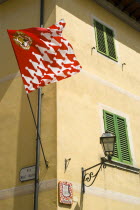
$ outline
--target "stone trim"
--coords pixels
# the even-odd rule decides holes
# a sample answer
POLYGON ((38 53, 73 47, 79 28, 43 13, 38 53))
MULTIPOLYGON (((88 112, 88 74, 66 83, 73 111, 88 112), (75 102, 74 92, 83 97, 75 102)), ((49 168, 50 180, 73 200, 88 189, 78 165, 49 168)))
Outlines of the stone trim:
MULTIPOLYGON (((32 194, 34 191, 34 184, 26 184, 26 185, 24 184, 23 186, 15 187, 7 189, 1 190, 0 191, 0 200, 8 199, 8 198, 21 195, 32 194)), ((56 189, 57 187, 57 183, 56 179, 51 179, 53 180, 49 180, 40 182, 39 189, 39 191, 47 191, 52 189, 56 189)))
POLYGON ((140 174, 140 168, 135 167, 132 165, 128 165, 121 162, 119 162, 111 160, 111 161, 106 162, 105 165, 111 167, 116 168, 127 171, 138 174, 140 174))

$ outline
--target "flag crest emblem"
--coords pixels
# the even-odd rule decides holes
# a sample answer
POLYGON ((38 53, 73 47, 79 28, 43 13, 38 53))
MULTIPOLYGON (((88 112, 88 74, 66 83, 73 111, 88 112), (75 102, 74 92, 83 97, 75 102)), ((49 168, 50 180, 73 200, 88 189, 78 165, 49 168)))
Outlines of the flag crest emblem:
POLYGON ((29 36, 22 32, 18 31, 14 34, 13 39, 17 45, 18 45, 22 48, 28 50, 29 50, 32 43, 32 40, 29 36))
POLYGON ((79 72, 82 68, 77 60, 72 47, 68 40, 62 37, 62 32, 65 26, 64 20, 60 20, 57 24, 53 25, 48 28, 32 28, 20 30, 7 30, 15 53, 22 77, 26 92, 29 93, 40 87, 42 87, 48 84, 56 82, 69 77, 79 72))

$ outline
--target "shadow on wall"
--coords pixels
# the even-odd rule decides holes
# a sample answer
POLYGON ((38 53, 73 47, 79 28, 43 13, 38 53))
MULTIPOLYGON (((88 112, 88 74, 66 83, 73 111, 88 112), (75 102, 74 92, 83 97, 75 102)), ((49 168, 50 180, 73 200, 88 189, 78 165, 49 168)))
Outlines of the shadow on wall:
MULTIPOLYGON (((19 70, 12 46, 10 42, 10 40, 8 36, 7 29, 10 29, 15 30, 28 28, 33 27, 39 27, 40 25, 40 0, 26 0, 22 1, 16 0, 11 0, 1 4, 0 5, 0 29, 1 33, 0 34, 0 56, 1 60, 0 65, 0 79, 5 77, 9 75, 10 74, 14 74, 18 72, 19 70)), ((44 23, 48 22, 47 23, 47 27, 51 24, 55 23, 56 18, 56 14, 55 7, 56 0, 52 0, 50 3, 50 0, 45 0, 44 9, 44 23), (50 16, 52 18, 49 20, 50 16)))
MULTIPOLYGON (((7 100, 6 101, 7 97, 2 103, 7 105, 5 110, 9 108, 8 113, 12 118, 15 124, 13 125, 7 116, 7 113, 3 112, 4 118, 9 127, 5 128, 11 132, 12 132, 11 139, 13 139, 13 145, 15 146, 16 150, 14 154, 12 153, 14 157, 11 161, 14 166, 10 165, 9 167, 11 171, 14 170, 12 174, 16 174, 13 179, 9 181, 10 185, 18 187, 19 186, 23 186, 34 183, 34 181, 30 181, 21 183, 19 179, 19 173, 22 168, 36 164, 35 163, 36 133, 36 131, 32 116, 23 84, 22 85, 22 92, 21 87, 15 87, 16 84, 21 84, 20 81, 15 79, 19 71, 18 65, 7 33, 7 29, 22 29, 32 27, 39 27, 40 23, 40 0, 26 0, 22 1, 16 0, 12 0, 0 5, 0 47, 1 45, 0 52, 1 61, 0 64, 0 102, 6 94, 12 98, 7 100), (10 110, 11 106, 14 106, 13 110, 10 110), (10 100, 12 100, 12 105, 10 104, 10 100), (16 162, 13 162, 13 159, 16 159, 16 162), (13 129, 15 132, 13 135, 13 129), (13 85, 11 89, 11 84, 13 85)), ((55 116, 56 112, 51 110, 56 108, 56 103, 54 99, 56 98, 55 91, 56 87, 53 83, 53 85, 46 89, 47 91, 46 97, 47 103, 45 101, 45 107, 47 118, 47 122, 51 118, 49 125, 44 124, 45 134, 46 136, 42 139, 47 142, 46 145, 51 141, 52 145, 47 148, 47 152, 51 149, 52 152, 48 158, 51 162, 50 164, 53 169, 53 177, 50 173, 49 178, 56 178, 56 171, 55 167, 56 157, 56 152, 54 149, 55 145, 52 139, 56 140, 54 131, 50 134, 49 130, 54 129, 56 120, 55 121, 55 116), (47 130, 45 127, 47 125, 47 130), (51 137, 48 135, 52 135, 51 137)), ((15 196, 12 205, 12 210, 23 209, 33 209, 33 194, 27 194, 21 191, 21 196, 15 196)), ((50 24, 51 21, 55 20, 56 16, 54 6, 55 8, 55 1, 51 1, 48 8, 47 5, 51 0, 45 0, 45 12, 44 23, 50 24), (48 23, 49 16, 51 16, 50 22, 48 23)), ((37 113, 37 91, 32 92, 34 93, 30 93, 30 97, 33 107, 34 113, 37 113)), ((47 172, 45 167, 43 172, 41 172, 40 180, 43 180, 47 172)), ((12 142, 8 143, 8 148, 11 143, 12 142)), ((3 138, 7 138, 6 134, 3 138)), ((44 166, 44 159, 43 161, 42 161, 44 166)), ((10 158, 10 155, 7 157, 10 158)))
POLYGON ((16 76, 16 74, 10 75, 11 77, 11 79, 7 78, 7 77, 0 79, 0 105, 1 103, 3 98, 7 92, 11 85, 16 76))
POLYGON ((52 1, 48 0, 43 1, 45 2, 44 7, 44 12, 45 10, 44 14, 44 25, 45 28, 50 26, 56 22, 56 0, 50 0, 52 1), (47 24, 45 24, 46 23, 47 21, 47 24))
POLYGON ((0 85, 1 83, 0 100, 1 100, 7 91, 11 84, 14 79, 18 76, 19 70, 12 46, 10 42, 10 40, 8 36, 7 29, 18 29, 31 27, 35 26, 34 23, 39 15, 40 14, 36 15, 38 9, 35 10, 35 7, 40 6, 38 5, 39 1, 37 4, 32 4, 35 2, 26 0, 25 1, 11 0, 12 1, 7 1, 2 4, 0 4, 0 51, 0 59, 1 57, 0 64, 0 85), (25 10, 26 12, 26 18, 25 15, 25 10), (30 10, 30 12, 27 11, 30 10))
MULTIPOLYGON (((14 78, 16 74, 17 74, 19 70, 14 52, 8 36, 7 29, 12 29, 12 30, 29 28, 32 27, 39 27, 40 25, 40 0, 26 0, 22 1, 16 0, 12 0, 6 2, 2 4, 0 4, 0 32, 1 30, 0 37, 0 56, 1 60, 0 65, 0 81, 10 75, 14 78), (26 11, 26 15, 25 17, 25 13, 26 11)), ((44 11, 44 25, 46 22, 48 27, 49 26, 54 23, 55 23, 56 17, 56 11, 55 7, 56 3, 56 0, 52 0, 50 3, 50 0, 45 0, 44 11)))
MULTIPOLYGON (((105 23, 109 25, 110 25, 110 22, 108 22, 108 15, 106 14, 110 14, 110 19, 112 16, 113 15, 109 13, 103 8, 97 4, 92 0, 86 0, 88 1, 82 0, 70 0, 72 1, 66 0, 59 0, 57 3, 57 5, 68 12, 81 20, 87 24, 91 25, 93 28, 93 18, 94 16, 99 19, 100 19, 105 23), (106 13, 103 12, 106 11, 106 13)), ((130 27, 132 29, 132 33, 129 34, 129 38, 127 31, 125 27, 125 23, 123 23, 120 19, 120 23, 119 21, 118 26, 116 21, 113 22, 113 24, 111 19, 111 21, 112 27, 116 30, 117 34, 115 37, 118 41, 129 48, 130 48, 139 53, 140 53, 140 46, 134 44, 139 42, 139 32, 134 29, 130 27), (131 34, 132 34, 132 38, 131 35, 131 34), (120 26, 121 24, 121 28, 120 26), (126 38, 127 36, 127 40, 126 38), (134 38, 135 36, 135 40, 134 38)), ((114 20, 115 20, 116 16, 114 16, 114 20)), ((87 34, 87 38, 89 35, 90 34, 87 34)))
MULTIPOLYGON (((23 182, 21 183, 19 179, 19 173, 22 168, 30 166, 35 165, 35 160, 36 140, 36 131, 32 116, 27 98, 25 91, 23 86, 20 102, 20 109, 19 118, 18 129, 17 144, 16 163, 16 170, 15 185, 18 186, 23 186, 28 184, 32 184, 35 182, 33 181, 29 181, 23 182)), ((13 210, 21 209, 33 209, 33 194, 29 194, 24 195, 24 193, 23 192, 23 196, 19 196, 14 197, 13 210), (23 197, 26 196, 26 203, 25 201, 25 197, 23 197)), ((37 91, 33 91, 35 92, 29 94, 30 99, 32 104, 34 113, 37 113, 37 91)))
MULTIPOLYGON (((44 160, 40 158, 40 181, 44 181, 46 179, 56 179, 56 146, 55 142, 56 138, 54 130, 56 131, 56 100, 55 102, 56 94, 55 96, 56 90, 56 86, 54 83, 43 88, 44 95, 42 99, 42 107, 41 114, 42 112, 41 123, 41 138, 45 154, 49 162, 49 167, 48 171, 45 167, 44 160)), ((34 181, 28 181, 21 183, 19 180, 19 172, 22 168, 30 166, 35 165, 36 138, 36 131, 32 115, 30 108, 24 88, 23 87, 21 96, 20 109, 18 129, 17 144, 16 163, 16 169, 15 186, 22 186, 30 184, 34 184, 34 181)), ((34 193, 30 194, 27 192, 23 193, 23 195, 14 197, 13 210, 17 210, 18 209, 22 210, 27 209, 25 210, 33 209, 34 193), (26 200, 25 198, 26 195, 26 200)), ((37 114, 37 95, 38 91, 36 90, 29 94, 29 95, 33 108, 33 112, 37 114)), ((41 148, 40 150, 40 157, 42 156, 41 148)), ((57 192, 53 197, 53 198, 57 196, 57 192)), ((45 203, 47 209, 48 208, 47 203, 45 203)), ((41 205, 40 199, 38 204, 41 205)))
POLYGON ((26 0, 22 1, 16 0, 9 0, 11 1, 7 1, 0 5, 0 47, 1 45, 0 52, 0 56, 1 60, 0 65, 0 79, 5 77, 11 74, 17 73, 19 70, 15 56, 8 36, 7 29, 13 29, 11 30, 21 29, 39 26, 39 22, 40 20, 39 16, 40 12, 40 1, 38 0, 26 0))

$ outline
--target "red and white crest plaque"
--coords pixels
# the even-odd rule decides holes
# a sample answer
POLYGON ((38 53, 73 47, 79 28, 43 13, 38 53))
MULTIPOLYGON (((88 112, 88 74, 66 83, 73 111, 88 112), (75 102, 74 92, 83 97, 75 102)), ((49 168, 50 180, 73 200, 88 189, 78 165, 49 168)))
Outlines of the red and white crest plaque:
POLYGON ((73 195, 72 184, 68 182, 61 182, 60 180, 59 185, 59 199, 60 197, 59 202, 65 204, 69 204, 71 205, 73 201, 73 195))

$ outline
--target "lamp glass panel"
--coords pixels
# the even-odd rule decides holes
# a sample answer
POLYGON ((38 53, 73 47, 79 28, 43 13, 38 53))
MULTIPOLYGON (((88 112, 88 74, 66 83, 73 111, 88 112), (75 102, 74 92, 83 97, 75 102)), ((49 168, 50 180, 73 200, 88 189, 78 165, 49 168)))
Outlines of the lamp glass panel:
POLYGON ((103 141, 105 152, 113 152, 114 146, 114 138, 104 138, 103 141))

